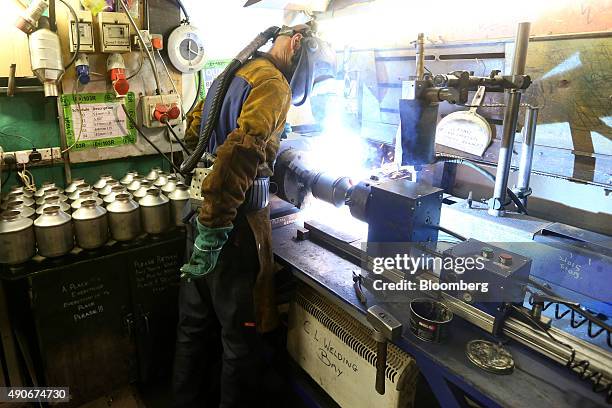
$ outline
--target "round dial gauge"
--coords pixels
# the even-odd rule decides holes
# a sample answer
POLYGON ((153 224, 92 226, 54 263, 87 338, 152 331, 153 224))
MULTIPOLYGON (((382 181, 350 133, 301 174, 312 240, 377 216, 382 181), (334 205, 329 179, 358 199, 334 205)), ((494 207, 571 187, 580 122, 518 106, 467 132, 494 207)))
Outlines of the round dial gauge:
POLYGON ((197 28, 189 24, 178 26, 170 35, 168 41, 168 54, 171 62, 176 69, 184 73, 191 73, 199 71, 204 67, 205 61, 205 52, 202 40, 197 28))

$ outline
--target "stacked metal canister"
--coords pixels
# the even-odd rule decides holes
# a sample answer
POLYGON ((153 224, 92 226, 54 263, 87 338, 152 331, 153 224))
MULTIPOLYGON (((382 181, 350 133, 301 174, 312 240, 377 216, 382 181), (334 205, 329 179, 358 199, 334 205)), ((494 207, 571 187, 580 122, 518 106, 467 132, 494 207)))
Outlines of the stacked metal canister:
POLYGON ((160 168, 153 168, 147 175, 141 175, 134 171, 130 171, 117 181, 109 174, 103 174, 90 186, 83 178, 75 179, 64 190, 51 182, 45 182, 35 191, 15 186, 4 196, 0 209, 0 263, 14 265, 24 263, 38 253, 42 257, 54 258, 68 254, 75 245, 85 250, 95 250, 105 245, 110 239, 122 242, 134 240, 145 235, 157 236, 178 227, 183 227, 182 213, 189 200, 189 189, 177 176, 163 172, 160 168))

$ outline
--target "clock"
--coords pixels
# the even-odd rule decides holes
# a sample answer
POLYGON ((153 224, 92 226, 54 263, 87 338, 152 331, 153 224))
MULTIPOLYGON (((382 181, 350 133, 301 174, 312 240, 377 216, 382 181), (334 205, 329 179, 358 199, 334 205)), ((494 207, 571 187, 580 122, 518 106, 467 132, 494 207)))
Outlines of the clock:
POLYGON ((197 28, 188 23, 179 26, 173 30, 168 39, 168 46, 167 48, 169 57, 172 64, 176 69, 184 73, 194 73, 200 71, 204 66, 205 62, 205 52, 202 40, 199 32, 197 28))

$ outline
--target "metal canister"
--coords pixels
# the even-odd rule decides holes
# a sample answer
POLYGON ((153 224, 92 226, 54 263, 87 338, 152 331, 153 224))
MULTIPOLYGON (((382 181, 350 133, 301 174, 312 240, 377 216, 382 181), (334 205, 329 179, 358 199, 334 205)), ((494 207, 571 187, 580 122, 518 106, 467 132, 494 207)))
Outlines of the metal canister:
POLYGON ((75 232, 76 241, 78 246, 84 249, 95 249, 104 245, 108 240, 108 227, 107 210, 97 204, 95 200, 90 199, 82 202, 80 208, 76 210, 72 215, 75 232))
POLYGON ((23 202, 23 204, 29 207, 34 207, 35 205, 35 200, 32 198, 28 197, 21 192, 11 192, 8 196, 6 201, 2 204, 2 209, 6 209, 7 208, 9 203, 13 201, 19 200, 23 202))
POLYGON ((72 202, 71 206, 72 210, 75 210, 80 208, 83 201, 89 200, 93 200, 95 201, 97 205, 103 205, 103 201, 102 199, 98 197, 98 193, 96 191, 92 190, 84 190, 86 191, 82 191, 79 195, 79 198, 73 202, 72 202))
POLYGON ((154 181, 154 185, 155 187, 160 188, 165 185, 168 181, 168 174, 162 171, 161 170, 158 174, 158 178, 154 181))
POLYGON ((68 195, 72 194, 77 188, 80 184, 86 184, 84 178, 74 178, 71 183, 68 184, 64 190, 65 194, 68 195))
POLYGON ((62 256, 71 251, 74 246, 73 229, 70 215, 61 210, 59 206, 56 205, 45 208, 42 213, 34 222, 34 227, 38 251, 41 256, 48 257, 57 257, 62 256))
POLYGON ((26 218, 30 218, 32 219, 36 218, 36 213, 34 209, 25 205, 22 200, 14 200, 9 202, 7 206, 7 211, 18 211, 22 217, 26 218))
POLYGON ((171 218, 176 226, 183 227, 186 225, 183 222, 183 214, 184 208, 189 202, 190 196, 189 187, 182 183, 178 183, 174 191, 173 191, 167 196, 170 200, 171 218))
POLYGON ((138 175, 138 172, 134 170, 130 170, 119 180, 121 185, 127 186, 133 181, 134 177, 138 175))
POLYGON ((161 193, 160 189, 152 188, 147 191, 147 195, 139 200, 141 216, 141 220, 144 232, 154 235, 160 234, 166 231, 170 228, 170 208, 169 199, 161 193))
POLYGON ((45 208, 53 206, 59 206, 62 212, 70 213, 71 209, 70 205, 65 201, 61 201, 61 198, 56 195, 54 196, 46 196, 43 204, 39 206, 36 210, 36 214, 41 215, 43 214, 45 208))
MULTIPOLYGON (((71 203, 75 201, 80 198, 81 193, 85 192, 86 191, 93 191, 90 185, 86 183, 82 183, 75 187, 77 188, 68 196, 69 203, 71 203)), ((96 197, 97 195, 98 197, 98 193, 94 191, 96 197)))
POLYGON ((34 196, 34 192, 23 187, 23 186, 14 185, 10 187, 9 193, 11 193, 16 192, 21 193, 27 197, 31 198, 34 196))
POLYGON ((137 201, 146 196, 147 192, 150 188, 154 188, 153 183, 152 181, 148 180, 142 180, 140 184, 140 186, 137 190, 133 192, 134 199, 137 200, 137 201))
POLYGON ((114 201, 108 205, 106 209, 108 213, 109 225, 112 238, 117 241, 129 241, 137 238, 141 233, 141 223, 139 209, 139 204, 131 198, 129 194, 123 193, 116 196, 114 201))
POLYGON ((111 188, 111 192, 103 198, 104 204, 106 206, 115 200, 116 195, 123 193, 127 193, 127 188, 123 185, 116 185, 111 188))
POLYGON ((174 175, 169 175, 167 178, 167 182, 161 187, 162 193, 168 196, 171 192, 175 190, 178 183, 179 183, 178 178, 174 175))
POLYGON ((59 201, 62 202, 66 202, 68 201, 68 197, 67 197, 63 194, 62 194, 58 188, 54 187, 55 188, 50 188, 45 190, 43 196, 36 199, 36 204, 37 206, 41 206, 46 203, 46 198, 49 197, 58 197, 59 201))
POLYGON ((96 182, 92 186, 94 190, 98 191, 105 187, 106 183, 110 180, 113 180, 113 176, 110 174, 102 174, 96 182))
POLYGON ((131 193, 132 193, 139 189, 142 181, 146 179, 143 176, 139 175, 135 175, 129 185, 127 185, 127 190, 131 193))
POLYGON ((57 192, 61 194, 64 191, 59 187, 57 187, 55 183, 50 181, 45 181, 47 182, 43 182, 43 183, 39 189, 35 192, 34 197, 39 198, 43 196, 44 196, 46 190, 50 189, 57 188, 57 192))
POLYGON ((25 262, 35 255, 36 251, 33 221, 29 218, 21 217, 19 211, 10 210, 3 213, 0 217, 0 263, 13 265, 25 262))
POLYGON ((103 198, 112 192, 111 191, 111 190, 113 186, 119 186, 120 184, 117 180, 111 179, 113 180, 108 180, 103 188, 98 191, 99 195, 103 198))
POLYGON ((160 167, 153 167, 146 176, 145 178, 153 182, 154 181, 158 178, 160 172, 162 171, 160 167))

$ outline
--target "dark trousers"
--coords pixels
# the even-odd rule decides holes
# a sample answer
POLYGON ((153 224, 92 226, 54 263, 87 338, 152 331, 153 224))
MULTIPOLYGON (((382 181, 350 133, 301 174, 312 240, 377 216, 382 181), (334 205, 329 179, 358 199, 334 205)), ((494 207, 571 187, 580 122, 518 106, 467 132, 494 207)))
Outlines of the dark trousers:
POLYGON ((223 351, 220 380, 220 407, 266 406, 266 378, 270 372, 267 367, 262 338, 256 331, 253 298, 253 289, 259 266, 253 235, 247 226, 237 226, 232 236, 223 248, 217 265, 214 270, 203 278, 181 283, 179 299, 179 316, 173 378, 174 403, 176 407, 205 407, 219 381, 219 331, 223 351))

